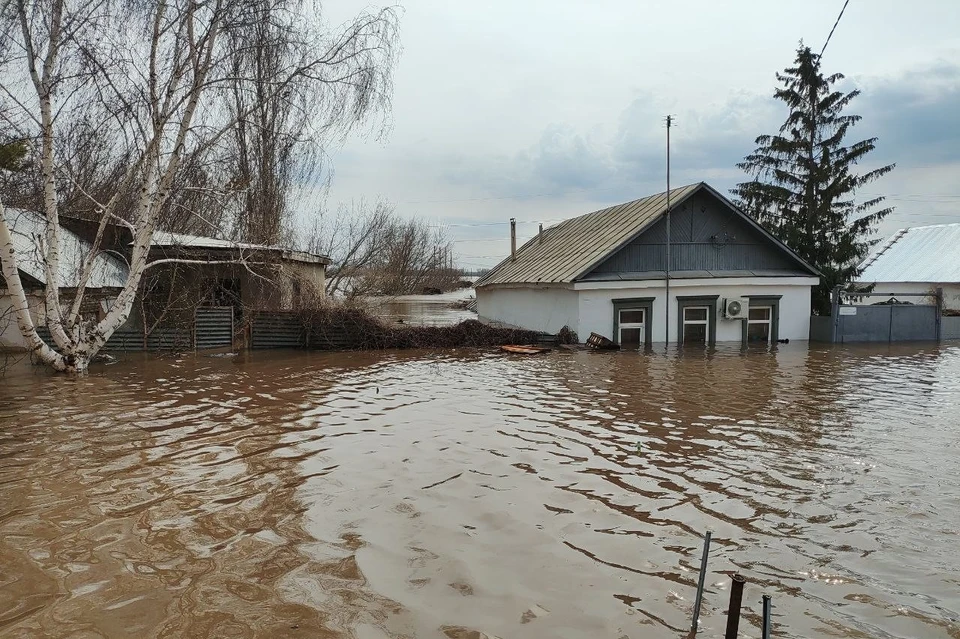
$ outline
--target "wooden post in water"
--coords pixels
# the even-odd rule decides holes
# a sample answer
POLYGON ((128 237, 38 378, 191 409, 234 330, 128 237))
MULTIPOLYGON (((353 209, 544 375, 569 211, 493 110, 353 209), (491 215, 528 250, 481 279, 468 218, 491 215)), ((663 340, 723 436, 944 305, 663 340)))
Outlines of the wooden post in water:
POLYGON ((737 639, 742 602, 743 591, 746 579, 739 574, 735 574, 732 579, 730 598, 728 609, 725 639, 737 639))

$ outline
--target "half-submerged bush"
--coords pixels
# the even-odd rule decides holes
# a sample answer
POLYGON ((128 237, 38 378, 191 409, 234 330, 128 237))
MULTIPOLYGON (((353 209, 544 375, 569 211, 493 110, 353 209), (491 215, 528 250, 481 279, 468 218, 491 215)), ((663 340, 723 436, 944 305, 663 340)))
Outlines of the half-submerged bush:
POLYGON ((538 342, 539 332, 493 326, 472 319, 448 326, 419 326, 386 322, 358 303, 327 303, 302 311, 307 333, 307 342, 310 348, 327 349, 368 349, 439 348, 496 346, 510 344, 532 344, 538 342))

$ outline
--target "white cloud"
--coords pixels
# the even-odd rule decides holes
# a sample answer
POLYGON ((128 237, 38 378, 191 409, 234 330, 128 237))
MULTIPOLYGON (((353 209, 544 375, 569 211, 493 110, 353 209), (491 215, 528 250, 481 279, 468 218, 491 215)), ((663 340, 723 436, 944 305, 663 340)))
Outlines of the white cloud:
MULTIPOLYGON (((451 224, 504 223, 493 227, 450 227, 465 261, 491 263, 506 251, 509 216, 525 221, 553 220, 662 190, 664 155, 663 115, 677 115, 673 139, 675 184, 706 179, 723 191, 742 179, 733 165, 752 149, 754 137, 776 129, 785 113, 772 98, 776 72, 790 63, 800 38, 818 46, 828 33, 841 3, 827 0, 791 4, 756 0, 733 3, 693 0, 665 3, 492 0, 483 4, 407 0, 402 24, 403 54, 396 77, 392 135, 386 144, 352 141, 334 156, 336 170, 331 195, 332 201, 383 197, 395 202, 400 212, 451 224)), ((880 137, 876 161, 897 161, 900 167, 874 187, 877 191, 907 195, 955 193, 960 135, 955 111, 960 83, 960 4, 952 0, 916 0, 908 5, 890 0, 850 4, 825 56, 825 69, 843 71, 863 93, 851 110, 865 117, 856 134, 880 137)), ((919 220, 934 208, 940 216, 952 201, 902 197, 884 229, 919 220)), ((536 230, 536 224, 521 225, 521 237, 536 230)), ((357 11, 346 2, 337 11, 357 11)))

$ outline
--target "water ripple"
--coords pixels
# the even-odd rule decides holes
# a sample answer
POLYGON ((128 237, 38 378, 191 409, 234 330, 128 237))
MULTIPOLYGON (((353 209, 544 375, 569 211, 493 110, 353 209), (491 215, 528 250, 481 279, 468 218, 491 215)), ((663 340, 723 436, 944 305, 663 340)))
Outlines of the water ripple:
POLYGON ((472 350, 431 353, 256 354, 238 358, 132 359, 77 380, 23 370, 7 375, 0 394, 0 636, 201 637, 679 637, 688 626, 703 530, 715 531, 701 630, 705 637, 722 633, 729 575, 740 571, 748 580, 742 631, 758 636, 760 594, 773 594, 777 637, 960 637, 960 491, 960 348, 906 347, 811 349, 790 346, 775 353, 718 350, 705 353, 557 353, 525 359, 472 350))

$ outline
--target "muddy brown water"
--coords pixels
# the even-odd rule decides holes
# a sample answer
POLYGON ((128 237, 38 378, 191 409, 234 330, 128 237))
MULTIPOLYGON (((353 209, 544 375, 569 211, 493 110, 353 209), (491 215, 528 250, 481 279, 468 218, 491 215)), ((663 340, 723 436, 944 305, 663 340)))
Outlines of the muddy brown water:
POLYGON ((239 357, 132 358, 75 380, 14 367, 0 383, 0 637, 358 637, 484 638, 682 637, 689 626, 703 530, 712 529, 715 541, 699 637, 722 637, 730 574, 740 572, 748 579, 741 636, 758 637, 761 594, 773 594, 776 637, 960 637, 960 347, 921 346, 820 349, 791 345, 775 353, 552 353, 537 357, 503 356, 491 350, 366 353, 260 353, 239 357))

